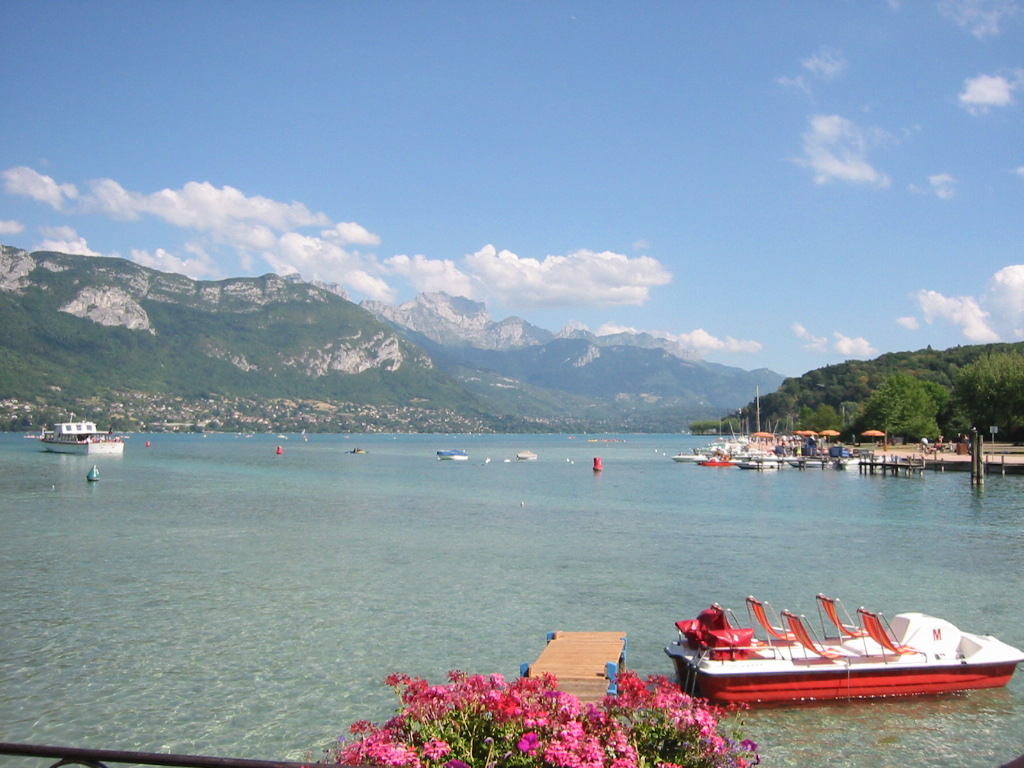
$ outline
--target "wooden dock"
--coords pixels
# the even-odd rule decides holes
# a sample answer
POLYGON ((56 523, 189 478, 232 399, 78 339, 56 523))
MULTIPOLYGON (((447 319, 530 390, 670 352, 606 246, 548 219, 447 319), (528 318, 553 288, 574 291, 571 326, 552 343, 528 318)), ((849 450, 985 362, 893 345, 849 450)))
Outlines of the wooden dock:
POLYGON ((597 702, 607 694, 617 693, 616 681, 619 671, 624 668, 627 654, 627 636, 625 632, 567 632, 560 631, 548 633, 547 645, 532 665, 522 664, 522 675, 528 677, 549 673, 556 677, 558 690, 571 694, 585 702, 597 702))
POLYGON ((866 457, 862 456, 859 466, 861 474, 873 474, 877 472, 883 475, 890 474, 894 476, 902 473, 908 476, 923 473, 926 466, 925 458, 913 455, 896 457, 884 455, 876 456, 872 453, 866 457))

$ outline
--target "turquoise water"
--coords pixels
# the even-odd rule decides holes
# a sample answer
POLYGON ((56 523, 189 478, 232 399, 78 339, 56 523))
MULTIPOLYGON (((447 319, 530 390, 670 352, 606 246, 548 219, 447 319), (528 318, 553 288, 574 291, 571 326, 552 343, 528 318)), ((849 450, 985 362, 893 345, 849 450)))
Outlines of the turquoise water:
MULTIPOLYGON (((46 455, 33 442, 7 434, 0 444, 0 741, 276 759, 316 757, 357 719, 384 720, 395 706, 383 677, 398 670, 442 682, 449 669, 512 675, 539 654, 548 630, 625 630, 630 636, 630 666, 643 674, 673 674, 662 648, 674 638, 674 620, 691 617, 713 600, 740 609, 748 593, 812 616, 819 590, 885 613, 919 609, 1024 648, 1024 477, 991 477, 980 493, 959 473, 894 478, 833 471, 742 472, 675 464, 668 456, 703 442, 682 436, 627 436, 619 443, 561 436, 309 436, 132 436, 123 458, 46 455), (472 456, 468 462, 438 462, 435 450, 462 447, 472 456), (516 462, 513 455, 527 447, 540 455, 538 461, 516 462), (100 483, 84 480, 91 465, 99 465, 100 483), (592 472, 593 457, 603 457, 604 472, 592 472)), ((762 745, 766 766, 994 766, 1024 751, 1024 672, 1005 689, 941 697, 776 707, 746 713, 747 733, 762 745)))

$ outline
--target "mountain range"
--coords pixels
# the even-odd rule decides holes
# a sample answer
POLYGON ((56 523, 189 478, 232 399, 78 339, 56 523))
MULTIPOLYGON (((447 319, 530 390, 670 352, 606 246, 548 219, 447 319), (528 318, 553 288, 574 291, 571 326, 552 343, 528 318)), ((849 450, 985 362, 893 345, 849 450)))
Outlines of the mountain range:
POLYGON ((460 413, 472 418, 483 428, 537 427, 680 431, 691 419, 713 417, 748 403, 753 392, 771 393, 784 379, 770 370, 748 371, 704 362, 676 343, 642 333, 598 337, 579 328, 553 333, 515 317, 495 321, 482 303, 441 293, 423 294, 397 307, 372 301, 354 305, 337 286, 305 282, 295 274, 202 281, 150 269, 123 259, 28 251, 0 245, 0 397, 61 403, 139 393, 184 397, 248 397, 337 402, 460 413))

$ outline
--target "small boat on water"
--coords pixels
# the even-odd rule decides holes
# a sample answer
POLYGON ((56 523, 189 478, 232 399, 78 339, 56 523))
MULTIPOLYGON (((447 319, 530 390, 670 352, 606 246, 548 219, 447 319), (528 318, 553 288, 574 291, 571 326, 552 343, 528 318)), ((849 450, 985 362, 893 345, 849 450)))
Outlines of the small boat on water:
POLYGON ((682 452, 671 456, 672 461, 679 463, 699 463, 709 459, 709 454, 694 449, 692 453, 687 454, 682 452))
POLYGON ((93 422, 72 422, 58 423, 53 430, 43 430, 40 439, 44 449, 51 452, 90 455, 123 455, 125 444, 121 437, 114 435, 110 432, 104 433, 99 431, 93 422))
POLYGON ((526 461, 537 460, 538 456, 535 452, 528 450, 524 450, 516 453, 516 459, 522 461, 526 461))
POLYGON ((436 455, 438 460, 453 460, 457 461, 464 460, 468 460, 469 456, 465 451, 456 449, 451 450, 439 450, 436 455))
POLYGON ((805 617, 783 610, 784 627, 768 603, 747 597, 750 626, 740 626, 731 612, 714 603, 693 619, 676 622, 679 638, 664 650, 673 661, 682 689, 720 703, 845 699, 940 693, 1005 686, 1024 657, 1024 652, 989 636, 963 632, 947 620, 916 612, 900 613, 889 623, 882 614, 858 608, 859 625, 839 613, 840 600, 817 595, 823 635, 819 641, 805 617))
POLYGON ((709 467, 733 467, 737 466, 737 462, 733 461, 730 456, 724 456, 722 457, 712 457, 702 461, 698 462, 700 466, 709 467))
POLYGON ((779 459, 773 457, 771 458, 750 458, 741 460, 736 463, 741 469, 762 471, 769 470, 780 470, 784 463, 779 459))

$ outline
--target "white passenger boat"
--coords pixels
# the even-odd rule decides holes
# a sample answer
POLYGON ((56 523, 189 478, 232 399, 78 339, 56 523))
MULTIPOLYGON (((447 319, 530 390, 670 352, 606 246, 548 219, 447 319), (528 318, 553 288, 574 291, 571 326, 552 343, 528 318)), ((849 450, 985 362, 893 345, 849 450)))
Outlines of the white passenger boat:
POLYGON ((750 597, 747 601, 752 626, 742 627, 719 604, 713 604, 694 619, 676 622, 680 638, 665 649, 675 665, 680 685, 688 692, 722 703, 841 699, 939 693, 1005 686, 1024 659, 1024 652, 991 636, 963 632, 947 620, 916 612, 896 614, 890 625, 882 615, 860 607, 857 612, 860 624, 838 614, 839 600, 818 595, 823 637, 819 641, 805 617, 783 610, 784 628, 767 604, 750 597))
POLYGON ((119 455, 123 453, 125 444, 122 438, 109 432, 100 432, 93 422, 72 422, 58 423, 53 430, 43 430, 40 440, 45 450, 50 452, 95 455, 119 455))
POLYGON ((441 450, 437 451, 437 456, 438 460, 452 460, 461 461, 468 460, 469 456, 465 451, 456 449, 450 450, 441 450))

